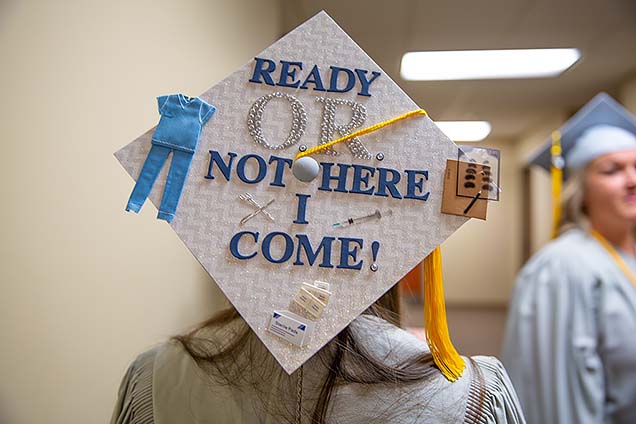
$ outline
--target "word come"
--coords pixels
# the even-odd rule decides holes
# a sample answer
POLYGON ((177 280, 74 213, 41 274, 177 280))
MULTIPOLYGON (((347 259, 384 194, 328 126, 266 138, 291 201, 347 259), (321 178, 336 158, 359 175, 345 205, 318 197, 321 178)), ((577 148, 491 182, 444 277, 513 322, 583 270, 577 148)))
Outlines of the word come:
POLYGON ((363 240, 358 238, 324 236, 315 248, 306 234, 297 234, 293 237, 285 232, 270 232, 261 239, 261 232, 242 231, 235 234, 230 241, 230 252, 236 258, 242 260, 248 260, 256 257, 259 253, 268 261, 275 264, 280 264, 293 260, 293 265, 303 266, 304 265, 313 266, 321 255, 319 267, 328 268, 333 268, 335 263, 335 267, 340 269, 361 270, 364 260, 358 260, 358 255, 363 246, 363 240), (335 253, 338 247, 340 252, 335 253))

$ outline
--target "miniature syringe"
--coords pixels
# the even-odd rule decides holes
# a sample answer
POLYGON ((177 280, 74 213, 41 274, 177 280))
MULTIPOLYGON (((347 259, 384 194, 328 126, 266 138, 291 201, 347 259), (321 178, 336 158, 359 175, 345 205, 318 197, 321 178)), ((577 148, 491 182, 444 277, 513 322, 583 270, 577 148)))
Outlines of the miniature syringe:
POLYGON ((344 227, 363 222, 371 220, 378 219, 388 216, 392 216, 392 210, 390 209, 385 212, 381 212, 376 209, 373 213, 365 216, 353 218, 349 218, 343 221, 336 223, 332 224, 332 228, 344 227))

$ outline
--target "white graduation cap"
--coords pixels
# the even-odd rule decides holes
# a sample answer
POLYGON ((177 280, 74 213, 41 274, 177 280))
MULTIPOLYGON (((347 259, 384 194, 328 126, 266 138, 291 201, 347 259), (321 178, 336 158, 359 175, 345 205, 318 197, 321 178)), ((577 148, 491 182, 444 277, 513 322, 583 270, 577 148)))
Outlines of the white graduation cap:
MULTIPOLYGON (((606 93, 599 93, 583 107, 559 129, 561 149, 565 160, 565 168, 570 171, 581 168, 595 158, 603 154, 628 148, 636 148, 636 117, 627 110, 619 103, 606 93)), ((551 152, 553 142, 550 138, 543 147, 532 156, 529 163, 540 166, 549 171, 553 163, 551 152)))
MULTIPOLYGON (((434 250, 468 219, 440 213, 446 159, 457 159, 458 149, 397 85, 326 13, 321 12, 257 55, 246 64, 198 97, 217 111, 203 126, 171 226, 287 373, 291 374, 434 250), (299 153, 315 159, 317 178, 292 172, 292 165, 299 153), (312 148, 371 127, 357 136, 315 153, 312 148)), ((429 328, 439 332, 428 341, 440 367, 451 380, 461 374, 463 364, 449 341, 434 342, 446 334, 442 292, 436 294, 442 301, 429 328)), ((153 145, 153 128, 117 152, 116 157, 136 180, 153 145)), ((167 177, 167 166, 159 175, 148 198, 159 206, 167 177)))

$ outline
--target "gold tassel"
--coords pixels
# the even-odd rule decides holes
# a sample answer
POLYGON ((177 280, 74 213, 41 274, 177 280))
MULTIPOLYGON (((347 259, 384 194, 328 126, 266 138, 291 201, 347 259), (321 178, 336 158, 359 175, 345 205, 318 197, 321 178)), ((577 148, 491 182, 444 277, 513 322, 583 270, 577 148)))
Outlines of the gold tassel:
POLYGON ((462 374, 465 368, 465 363, 452 344, 449 333, 446 316, 443 283, 441 251, 439 245, 424 259, 425 275, 424 287, 425 293, 425 304, 424 308, 425 318, 425 329, 427 341, 435 363, 445 377, 452 382, 456 381, 462 374))
POLYGON ((552 238, 557 238, 559 231, 559 226, 561 218, 561 195, 563 179, 563 163, 561 143, 561 135, 559 131, 553 131, 552 134, 551 161, 551 175, 552 197, 553 221, 552 238))

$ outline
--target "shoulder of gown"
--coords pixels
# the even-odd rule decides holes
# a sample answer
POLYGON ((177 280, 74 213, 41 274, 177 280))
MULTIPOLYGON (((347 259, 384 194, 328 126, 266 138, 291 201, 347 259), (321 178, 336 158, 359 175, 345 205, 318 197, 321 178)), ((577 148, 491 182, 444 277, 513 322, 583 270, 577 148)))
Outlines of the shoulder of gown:
POLYGON ((139 355, 130 365, 121 382, 118 393, 118 398, 114 408, 110 424, 154 424, 153 393, 152 394, 153 384, 154 363, 158 352, 164 347, 160 346, 149 350, 139 355))
MULTIPOLYGON (((367 387, 355 384, 339 387, 331 408, 330 419, 340 422, 363 422, 377 418, 383 414, 378 408, 389 407, 393 414, 387 422, 415 422, 421 420, 448 423, 466 422, 471 424, 510 423, 525 423, 516 395, 504 368, 496 358, 479 356, 465 359, 467 369, 458 381, 450 383, 438 372, 421 382, 413 384, 403 384, 398 387, 367 387)), ((185 350, 177 342, 168 342, 141 354, 133 361, 123 378, 119 391, 119 395, 110 424, 155 424, 157 415, 165 418, 167 411, 166 407, 155 409, 156 403, 170 403, 171 416, 178 417, 180 413, 178 405, 189 408, 191 413, 199 408, 194 408, 193 401, 202 400, 201 407, 207 409, 216 402, 205 398, 212 395, 209 385, 185 350)), ((395 364, 412 355, 429 351, 426 343, 407 332, 376 317, 363 315, 354 320, 353 325, 363 342, 373 340, 369 345, 374 353, 389 363, 395 364)), ((234 411, 233 419, 248 419, 243 411, 234 411)), ((224 401, 227 407, 238 400, 230 397, 224 401)), ((246 405, 234 404, 230 409, 243 409, 246 405)))
POLYGON ((607 254, 594 238, 584 231, 578 228, 574 228, 564 233, 555 239, 551 241, 533 255, 527 263, 523 267, 519 275, 521 277, 527 277, 533 275, 541 267, 553 265, 559 265, 566 271, 571 271, 579 274, 590 273, 594 274, 598 266, 598 260, 599 256, 605 258, 607 254))
MULTIPOLYGON (((368 414, 371 419, 378 408, 373 405, 373 397, 380 399, 392 398, 402 400, 399 409, 401 417, 390 422, 421 422, 454 423, 461 422, 473 424, 510 423, 526 423, 517 396, 504 367, 497 358, 482 356, 469 357, 463 357, 467 367, 460 379, 451 383, 440 372, 436 372, 428 379, 393 390, 383 386, 377 390, 355 386, 343 387, 338 394, 347 394, 340 401, 354 400, 353 404, 359 406, 350 412, 362 417, 368 414), (358 399, 346 399, 355 394, 358 399)), ((362 314, 352 324, 362 341, 367 341, 367 348, 377 356, 392 364, 396 364, 410 357, 430 351, 426 343, 412 334, 377 317, 362 314)), ((387 405, 386 400, 378 405, 387 405)))
POLYGON ((473 378, 466 410, 466 423, 490 424, 495 423, 526 423, 516 392, 502 363, 496 357, 476 356, 470 358, 473 365, 473 378), (481 377, 475 375, 481 373, 481 377), (479 408, 481 402, 483 406, 479 408))
POLYGON ((259 417, 252 407, 252 400, 243 393, 238 393, 223 385, 214 385, 205 372, 196 363, 179 342, 171 340, 141 354, 132 362, 123 378, 110 424, 158 424, 179 422, 186 423, 201 423, 208 422, 231 423, 235 422, 268 424, 273 422, 268 418, 259 417))

